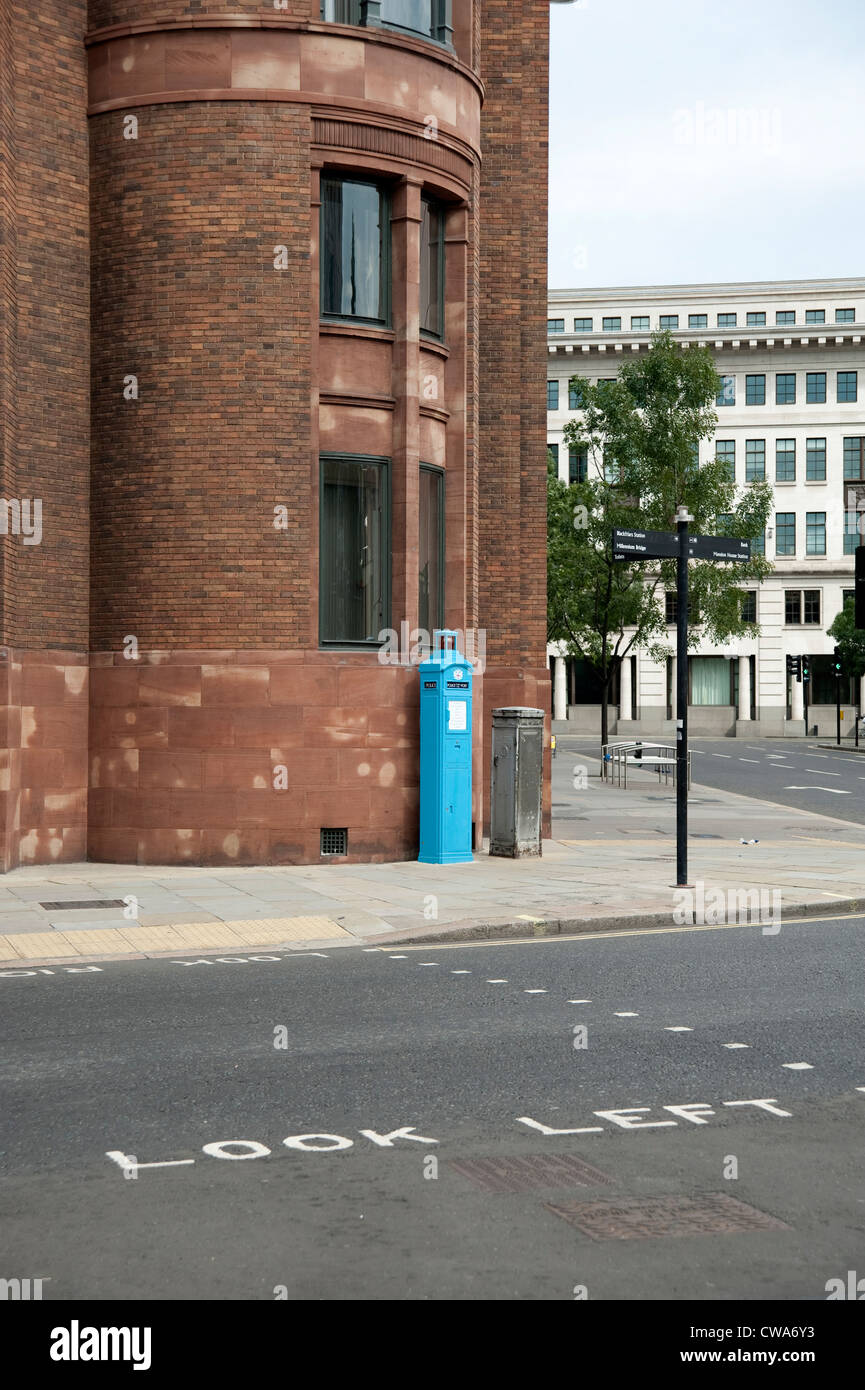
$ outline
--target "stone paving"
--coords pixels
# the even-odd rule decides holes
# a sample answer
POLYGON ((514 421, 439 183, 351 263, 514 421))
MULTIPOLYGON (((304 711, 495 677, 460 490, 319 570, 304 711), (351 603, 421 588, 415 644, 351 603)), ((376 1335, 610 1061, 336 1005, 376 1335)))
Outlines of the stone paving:
MULTIPOLYGON (((485 934, 602 929, 673 922, 675 872, 674 792, 651 774, 634 773, 627 791, 602 784, 592 763, 587 785, 561 801, 554 789, 554 838, 544 842, 541 859, 507 860, 478 853, 470 865, 430 866, 416 863, 206 869, 88 864, 16 869, 0 879, 0 963, 271 947, 306 949, 458 933, 485 934), (116 904, 93 908, 94 900, 116 904)), ((804 911, 852 910, 865 895, 865 827, 695 785, 690 798, 689 878, 710 888, 781 891, 781 916, 804 911)))

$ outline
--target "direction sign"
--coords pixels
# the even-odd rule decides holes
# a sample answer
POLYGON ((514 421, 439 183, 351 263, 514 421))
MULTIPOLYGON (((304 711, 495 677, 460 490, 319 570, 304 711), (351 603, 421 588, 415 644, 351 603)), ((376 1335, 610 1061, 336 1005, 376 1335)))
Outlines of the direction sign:
MULTIPOLYGON (((644 531, 614 529, 612 535, 613 559, 651 559, 676 558, 679 550, 677 533, 648 530, 644 531)), ((696 559, 735 562, 750 559, 750 541, 730 537, 690 536, 688 542, 689 557, 696 559)))
POLYGON ((689 537, 689 554, 692 558, 722 561, 741 561, 750 559, 750 541, 736 538, 703 536, 689 537))
POLYGON ((655 559, 660 558, 675 558, 679 551, 679 543, 676 533, 649 530, 645 531, 614 529, 612 535, 613 558, 655 559))

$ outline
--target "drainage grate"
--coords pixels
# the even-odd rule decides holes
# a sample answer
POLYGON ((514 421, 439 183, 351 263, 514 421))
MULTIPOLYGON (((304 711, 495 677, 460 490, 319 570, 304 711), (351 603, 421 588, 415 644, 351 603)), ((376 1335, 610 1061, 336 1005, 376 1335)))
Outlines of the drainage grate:
POLYGON ((693 1197, 665 1197, 616 1201, 546 1203, 547 1208, 595 1240, 630 1239, 728 1234, 756 1231, 791 1229, 782 1222, 726 1194, 707 1194, 693 1197))
POLYGON ((126 906, 125 900, 82 900, 47 902, 43 902, 38 905, 44 909, 55 912, 59 911, 105 909, 118 907, 122 908, 126 906))
POLYGON ((563 1155, 547 1155, 536 1156, 446 1160, 448 1165, 478 1188, 487 1192, 506 1193, 526 1192, 558 1187, 590 1186, 607 1184, 612 1181, 608 1176, 579 1159, 563 1155))
POLYGON ((347 855, 347 828, 320 828, 320 852, 322 856, 347 855))

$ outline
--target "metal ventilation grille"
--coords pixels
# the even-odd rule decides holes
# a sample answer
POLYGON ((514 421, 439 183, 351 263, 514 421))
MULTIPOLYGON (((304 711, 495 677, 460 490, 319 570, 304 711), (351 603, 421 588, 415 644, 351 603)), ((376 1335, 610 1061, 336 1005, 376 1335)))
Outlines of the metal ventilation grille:
POLYGON ((347 854, 347 847, 348 833, 346 828, 320 828, 320 852, 322 856, 335 856, 347 854))

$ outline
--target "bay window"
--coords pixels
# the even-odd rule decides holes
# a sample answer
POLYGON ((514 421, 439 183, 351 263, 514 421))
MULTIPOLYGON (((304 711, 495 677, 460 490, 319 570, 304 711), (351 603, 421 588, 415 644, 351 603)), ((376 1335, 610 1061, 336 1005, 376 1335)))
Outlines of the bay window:
POLYGON ((376 644, 381 631, 390 626, 390 532, 388 460, 363 456, 323 455, 321 461, 320 508, 320 639, 323 644, 376 644))
POLYGON ((345 179, 323 178, 321 185, 321 231, 320 235, 321 311, 323 318, 356 319, 383 325, 389 321, 389 266, 390 216, 388 195, 374 183, 345 179))
POLYGON ((441 206, 433 200, 423 197, 421 207, 420 255, 420 329, 422 334, 441 339, 444 335, 444 212, 441 206))

